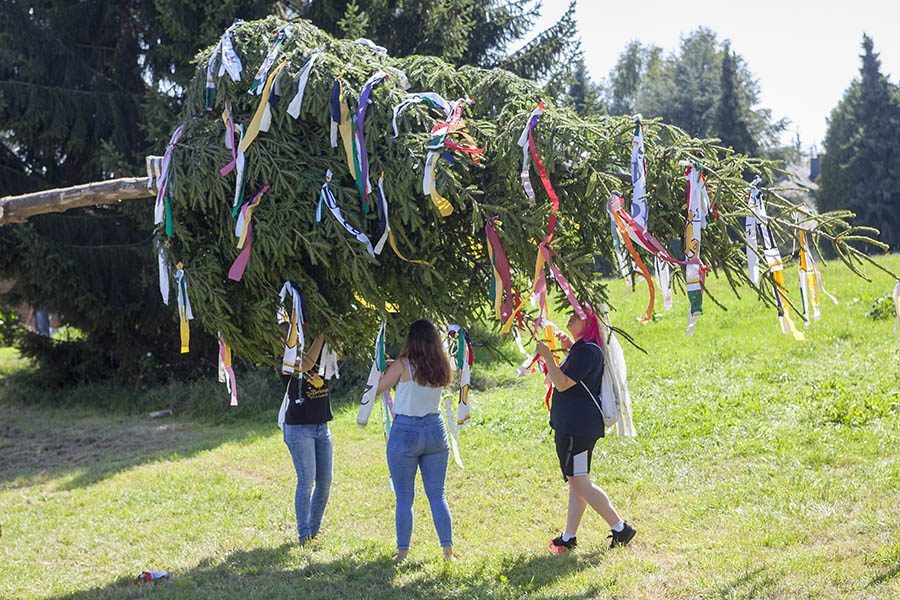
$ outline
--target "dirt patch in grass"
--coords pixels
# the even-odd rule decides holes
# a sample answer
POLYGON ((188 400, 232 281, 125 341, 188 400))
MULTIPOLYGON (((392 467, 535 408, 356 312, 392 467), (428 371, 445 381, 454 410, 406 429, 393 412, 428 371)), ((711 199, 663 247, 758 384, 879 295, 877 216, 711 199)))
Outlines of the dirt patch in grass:
POLYGON ((125 417, 110 419, 109 415, 67 409, 39 408, 0 402, 0 474, 0 490, 23 485, 45 477, 63 475, 69 471, 78 470, 81 474, 69 486, 77 487, 91 483, 124 469, 175 454, 190 454, 232 439, 222 428, 201 427, 191 422, 175 420, 171 417, 160 419, 140 419, 125 417))

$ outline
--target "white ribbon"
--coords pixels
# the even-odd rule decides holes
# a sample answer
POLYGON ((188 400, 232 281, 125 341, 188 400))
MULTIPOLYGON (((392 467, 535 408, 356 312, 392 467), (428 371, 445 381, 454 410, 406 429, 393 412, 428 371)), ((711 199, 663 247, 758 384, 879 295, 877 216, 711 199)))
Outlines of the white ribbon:
POLYGON ((746 252, 748 267, 748 275, 753 285, 758 286, 759 282, 759 278, 757 230, 757 225, 760 221, 759 215, 765 216, 765 212, 762 206, 760 192, 757 187, 762 178, 757 176, 751 184, 748 200, 752 213, 745 218, 746 252))
POLYGON ((290 374, 295 373, 298 357, 302 355, 305 344, 303 329, 302 301, 299 291, 292 282, 286 281, 278 294, 281 307, 289 293, 291 300, 291 312, 288 320, 290 327, 284 346, 282 369, 282 374, 290 374))
POLYGON ((287 113, 296 120, 299 117, 306 85, 312 68, 319 54, 315 53, 308 58, 301 71, 296 86, 296 93, 287 109, 287 113))
POLYGON ((321 209, 323 204, 327 206, 338 222, 352 235, 361 243, 365 244, 368 253, 374 257, 375 253, 369 238, 364 234, 360 232, 345 220, 334 196, 330 189, 329 184, 333 176, 332 172, 329 168, 326 173, 326 180, 321 189, 319 206, 317 206, 316 219, 317 223, 321 221, 321 209))
POLYGON ((387 57, 387 49, 374 43, 372 40, 365 38, 360 37, 353 42, 353 44, 365 46, 372 50, 377 54, 382 57, 387 57))
POLYGON ((665 310, 671 310, 673 306, 673 299, 671 287, 671 277, 669 264, 658 257, 654 256, 654 265, 656 274, 657 286, 662 290, 664 307, 665 310))
POLYGON ((393 113, 392 124, 394 133, 393 138, 399 137, 397 119, 402 111, 412 105, 427 101, 441 110, 445 118, 449 118, 453 109, 450 103, 437 93, 431 92, 425 92, 421 93, 408 93, 406 99, 393 108, 393 113))
POLYGON ((221 62, 218 74, 219 78, 227 72, 234 82, 240 82, 242 68, 242 64, 233 47, 232 35, 235 29, 244 22, 238 18, 224 33, 217 44, 210 58, 207 68, 206 77, 207 99, 207 109, 212 109, 212 100, 214 99, 216 86, 214 76, 217 59, 221 54, 221 62))
POLYGON ((447 428, 450 435, 451 448, 455 463, 461 468, 464 468, 460 457, 457 430, 455 423, 455 418, 452 406, 454 399, 452 395, 444 395, 443 400, 444 408, 447 421, 447 428))
POLYGON ((165 204, 164 199, 167 187, 169 183, 169 168, 171 161, 174 147, 181 135, 185 126, 183 123, 174 131, 166 148, 163 158, 161 168, 161 174, 158 180, 158 188, 155 207, 154 222, 155 225, 162 223, 165 217, 165 204))
POLYGON ((535 194, 530 181, 529 172, 530 160, 529 135, 532 119, 536 116, 541 115, 543 111, 540 106, 533 110, 527 120, 524 128, 517 143, 522 148, 523 154, 522 166, 520 176, 521 183, 532 206, 535 202, 535 194))
POLYGON ((340 379, 340 376, 338 364, 338 357, 337 352, 329 347, 327 343, 322 346, 319 360, 320 364, 318 374, 325 379, 329 380, 333 378, 340 379))
POLYGON ((155 243, 156 244, 158 253, 159 279, 159 287, 163 302, 167 305, 169 304, 169 295, 170 291, 169 284, 169 279, 170 275, 162 244, 158 239, 155 243))
POLYGON ((367 380, 366 386, 360 402, 357 418, 357 424, 359 428, 363 428, 367 425, 377 394, 377 389, 382 373, 380 366, 384 350, 384 339, 386 323, 383 320, 375 341, 375 350, 374 359, 367 380))

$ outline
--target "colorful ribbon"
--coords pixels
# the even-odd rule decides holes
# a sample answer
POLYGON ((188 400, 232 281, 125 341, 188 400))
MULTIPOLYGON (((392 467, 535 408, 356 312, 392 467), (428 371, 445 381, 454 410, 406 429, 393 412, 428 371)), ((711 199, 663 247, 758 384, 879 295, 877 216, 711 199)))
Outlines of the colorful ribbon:
MULTIPOLYGON (((559 200, 552 186, 544 166, 538 154, 533 136, 533 130, 543 112, 544 103, 540 102, 538 108, 533 111, 528 124, 519 141, 519 145, 524 147, 522 137, 527 136, 527 144, 532 160, 537 167, 544 188, 551 200, 551 212, 548 222, 548 231, 546 243, 549 244, 555 237, 555 226, 559 209, 559 200)), ((522 183, 528 193, 531 186, 527 173, 528 165, 523 161, 522 183)), ((534 200, 534 194, 532 189, 529 199, 534 200)))
POLYGON ((232 36, 235 29, 245 22, 237 18, 232 25, 226 30, 214 49, 207 66, 205 104, 206 110, 211 110, 214 105, 216 94, 214 75, 217 58, 221 55, 221 62, 218 74, 219 78, 227 72, 233 81, 237 83, 241 80, 242 65, 240 59, 234 50, 232 36))
POLYGON ((247 128, 246 133, 240 141, 239 148, 240 152, 246 152, 261 130, 261 126, 263 118, 267 111, 271 111, 269 105, 269 101, 272 90, 273 84, 277 76, 286 65, 288 61, 284 61, 277 66, 269 76, 263 89, 260 101, 256 111, 247 128))
POLYGON ((634 116, 635 128, 630 161, 633 190, 631 210, 631 215, 634 221, 647 228, 648 213, 646 196, 646 174, 644 144, 641 120, 640 114, 634 116))
POLYGON ((496 318, 504 322, 509 318, 514 307, 514 299, 508 259, 494 226, 494 222, 499 222, 499 216, 487 220, 485 224, 485 234, 488 242, 487 247, 492 270, 492 278, 489 297, 493 305, 496 318))
POLYGON ((699 172, 699 166, 695 163, 691 163, 685 175, 687 182, 687 220, 685 232, 685 255, 686 267, 685 282, 689 303, 686 334, 692 335, 697 317, 702 314, 702 282, 703 276, 700 265, 701 231, 705 228, 707 223, 706 218, 710 203, 705 184, 699 172))
POLYGON ((368 157, 364 137, 364 120, 368 104, 371 102, 370 97, 372 88, 389 76, 385 71, 378 71, 367 80, 363 87, 359 98, 356 116, 356 141, 358 146, 361 180, 357 178, 357 184, 359 187, 362 198, 362 203, 364 212, 369 212, 367 197, 372 191, 371 184, 368 177, 369 173, 368 157))
POLYGON ((406 262, 420 264, 433 269, 434 267, 429 263, 425 261, 408 259, 399 251, 393 231, 390 225, 388 204, 383 187, 384 175, 383 172, 379 178, 378 185, 376 189, 376 196, 378 201, 380 224, 382 234, 374 249, 374 254, 379 255, 382 251, 386 240, 389 241, 391 247, 397 257, 406 262))
POLYGON ((799 245, 800 243, 798 273, 805 328, 809 328, 811 313, 814 320, 820 320, 819 299, 816 283, 816 274, 813 268, 814 260, 808 246, 807 235, 805 231, 799 231, 799 245))
POLYGON ((385 333, 386 323, 382 321, 374 346, 374 357, 363 395, 361 399, 357 417, 357 424, 359 428, 363 428, 367 425, 372 409, 377 392, 377 388, 382 374, 386 369, 385 348, 385 333))
MULTIPOLYGON (((278 55, 281 44, 291 35, 291 25, 287 24, 278 30, 275 41, 264 61, 257 71, 250 87, 247 93, 260 95, 260 87, 266 79, 268 72, 278 55)), ((268 79, 271 80, 271 75, 268 79)))
POLYGON ((281 370, 283 374, 292 374, 297 370, 298 360, 302 355, 305 344, 303 327, 306 323, 306 308, 298 285, 291 281, 286 281, 279 293, 279 305, 282 316, 289 324, 289 331, 284 343, 284 350, 281 370), (284 309, 285 301, 290 296, 290 314, 284 309))
POLYGON ((174 131, 166 148, 163 158, 161 170, 162 174, 159 179, 159 185, 156 199, 154 219, 154 224, 159 226, 165 219, 165 232, 168 237, 173 236, 173 229, 171 203, 171 199, 173 195, 172 180, 173 161, 172 160, 174 148, 184 129, 185 124, 182 124, 174 131))
POLYGON ((652 317, 655 298, 655 288, 651 277, 643 261, 634 248, 632 241, 621 214, 623 212, 622 197, 613 192, 610 198, 609 207, 622 238, 634 263, 639 269, 647 283, 649 291, 649 303, 645 314, 641 321, 643 323, 648 323, 652 317))
POLYGON ((239 238, 237 244, 237 248, 242 250, 231 267, 228 274, 229 279, 240 282, 250 257, 252 242, 252 215, 253 211, 259 203, 263 194, 269 189, 269 185, 264 185, 251 200, 242 206, 235 228, 235 236, 239 238))
POLYGON ((220 332, 218 335, 219 357, 218 366, 218 381, 225 384, 230 396, 230 406, 238 406, 237 398, 236 379, 232 364, 232 355, 230 347, 226 344, 220 332))
POLYGON ((177 286, 178 292, 177 296, 179 317, 180 325, 181 353, 189 353, 189 321, 193 319, 193 316, 187 290, 187 283, 185 280, 185 272, 183 267, 183 263, 179 262, 176 266, 175 278, 177 282, 177 286))
POLYGON ((374 250, 368 236, 360 232, 345 220, 334 196, 330 189, 329 184, 333 176, 332 172, 329 168, 326 173, 326 180, 321 189, 320 198, 319 202, 317 206, 315 219, 318 226, 321 223, 323 206, 327 206, 337 221, 352 235, 361 243, 365 244, 367 252, 372 256, 375 256, 374 250))
POLYGON ((441 111, 445 119, 448 119, 452 113, 452 107, 450 103, 437 93, 431 92, 426 92, 422 93, 413 93, 407 94, 406 100, 395 106, 393 110, 392 124, 394 133, 393 138, 397 138, 399 134, 397 123, 397 119, 402 111, 409 106, 423 102, 441 111))

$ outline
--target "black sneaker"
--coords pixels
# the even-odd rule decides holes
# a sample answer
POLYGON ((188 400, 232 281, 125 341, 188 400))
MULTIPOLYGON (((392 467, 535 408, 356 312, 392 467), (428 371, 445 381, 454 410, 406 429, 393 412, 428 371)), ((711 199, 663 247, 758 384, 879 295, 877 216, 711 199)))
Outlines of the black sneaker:
POLYGON ((610 549, 614 548, 618 546, 626 546, 632 539, 637 531, 625 521, 622 531, 617 532, 612 530, 608 538, 611 538, 610 549))
POLYGON ((559 536, 550 541, 550 548, 552 552, 557 553, 565 552, 568 550, 573 550, 577 545, 576 537, 571 537, 568 541, 564 541, 562 536, 559 536))

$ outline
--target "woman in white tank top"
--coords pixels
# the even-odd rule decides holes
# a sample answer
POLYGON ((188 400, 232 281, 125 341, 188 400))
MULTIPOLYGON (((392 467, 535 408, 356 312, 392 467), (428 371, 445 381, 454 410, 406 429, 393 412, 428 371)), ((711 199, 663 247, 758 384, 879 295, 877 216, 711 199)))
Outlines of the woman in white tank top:
POLYGON ((446 427, 440 413, 441 389, 449 384, 451 373, 449 362, 436 329, 428 320, 418 320, 410 326, 404 347, 397 360, 393 361, 382 376, 377 389, 379 394, 395 386, 394 419, 387 447, 387 460, 396 495, 396 510, 397 560, 402 561, 408 556, 413 522, 413 506, 416 471, 421 468, 424 488, 430 504, 434 523, 445 558, 452 559, 452 522, 444 489, 449 456, 449 445, 446 427))

